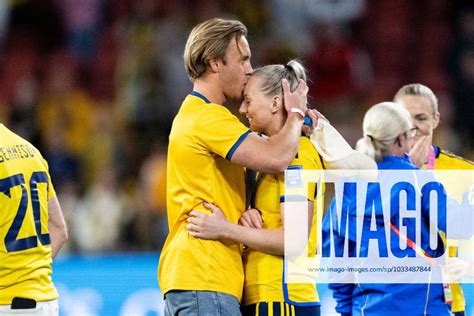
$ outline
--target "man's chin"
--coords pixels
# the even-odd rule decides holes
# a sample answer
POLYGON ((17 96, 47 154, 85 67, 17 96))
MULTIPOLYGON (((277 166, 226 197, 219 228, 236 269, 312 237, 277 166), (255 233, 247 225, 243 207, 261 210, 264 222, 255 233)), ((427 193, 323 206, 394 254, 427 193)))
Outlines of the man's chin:
POLYGON ((233 104, 241 104, 243 99, 243 96, 241 95, 237 95, 239 96, 226 96, 226 99, 233 104))

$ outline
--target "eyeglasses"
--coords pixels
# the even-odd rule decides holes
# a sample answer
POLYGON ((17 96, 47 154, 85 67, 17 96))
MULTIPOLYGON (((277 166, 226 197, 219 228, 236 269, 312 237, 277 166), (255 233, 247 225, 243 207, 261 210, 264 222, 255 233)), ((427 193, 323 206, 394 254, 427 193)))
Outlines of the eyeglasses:
POLYGON ((418 133, 419 130, 418 127, 414 127, 412 128, 406 132, 407 136, 409 136, 411 138, 415 137, 418 133))

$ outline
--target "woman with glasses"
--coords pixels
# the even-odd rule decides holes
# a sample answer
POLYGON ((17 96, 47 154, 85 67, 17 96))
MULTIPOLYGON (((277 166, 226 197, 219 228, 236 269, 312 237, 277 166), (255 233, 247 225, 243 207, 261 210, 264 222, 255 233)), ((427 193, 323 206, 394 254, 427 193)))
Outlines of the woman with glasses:
MULTIPOLYGON (((333 296, 337 302, 336 311, 343 315, 363 315, 367 316, 378 315, 396 316, 401 315, 450 315, 450 307, 446 302, 443 284, 426 282, 418 284, 397 284, 383 283, 377 284, 357 283, 357 279, 352 283, 348 284, 336 283, 329 284, 329 288, 333 291, 333 296)), ((357 142, 356 149, 361 152, 373 158, 377 163, 379 170, 415 170, 420 169, 410 161, 408 154, 413 145, 418 128, 413 126, 409 111, 392 102, 382 102, 371 107, 365 115, 363 123, 363 137, 357 142)), ((328 234, 331 229, 330 221, 334 215, 335 202, 333 200, 323 221, 323 234, 328 234)), ((426 217, 430 197, 427 204, 422 200, 422 214, 425 218, 421 225, 421 234, 429 234, 429 222, 426 217)), ((338 231, 333 228, 332 232, 335 242, 334 247, 344 247, 346 231, 338 231)), ((427 255, 436 257, 444 250, 444 246, 440 239, 440 235, 436 234, 438 247, 427 255)), ((398 216, 391 214, 390 221, 396 227, 390 230, 392 235, 394 231, 402 231, 399 226, 400 220, 398 216)), ((348 242, 357 242, 357 236, 353 236, 349 231, 348 242)), ((378 193, 379 191, 368 189, 367 198, 378 193)), ((380 175, 379 182, 383 184, 383 177, 396 173, 386 173, 380 175)), ((361 243, 360 252, 367 251, 361 243)), ((388 274, 386 282, 394 281, 388 274)), ((375 221, 379 223, 380 216, 375 221)))
MULTIPOLYGON (((474 163, 468 160, 458 156, 433 144, 433 133, 439 124, 440 120, 440 114, 438 110, 438 101, 436 96, 430 88, 424 85, 417 83, 402 86, 394 97, 394 101, 401 105, 408 110, 417 129, 413 148, 409 152, 411 160, 418 166, 424 169, 447 170, 474 170, 474 163)), ((465 313, 465 299, 459 282, 450 284, 453 296, 452 311, 456 316, 463 316, 465 313)), ((457 247, 449 247, 450 257, 456 258, 458 249, 457 247)), ((460 178, 456 180, 460 186, 470 185, 459 182, 464 180, 460 178)))

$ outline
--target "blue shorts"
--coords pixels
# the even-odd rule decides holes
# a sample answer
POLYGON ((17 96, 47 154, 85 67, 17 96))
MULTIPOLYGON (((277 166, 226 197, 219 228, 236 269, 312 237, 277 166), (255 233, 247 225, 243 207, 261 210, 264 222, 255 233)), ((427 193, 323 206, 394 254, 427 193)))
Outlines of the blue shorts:
POLYGON ((298 306, 290 304, 283 302, 260 302, 255 304, 244 306, 241 308, 243 316, 256 316, 254 315, 263 316, 320 316, 320 306, 298 306))
POLYGON ((237 298, 229 294, 219 292, 201 291, 174 290, 166 293, 165 298, 165 316, 226 316, 241 315, 239 302, 237 298))

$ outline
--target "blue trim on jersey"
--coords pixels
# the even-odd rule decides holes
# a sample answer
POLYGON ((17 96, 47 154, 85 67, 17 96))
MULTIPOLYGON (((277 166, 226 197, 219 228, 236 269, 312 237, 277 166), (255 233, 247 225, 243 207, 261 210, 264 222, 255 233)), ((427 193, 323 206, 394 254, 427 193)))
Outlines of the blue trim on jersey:
POLYGON ((251 130, 249 130, 247 131, 239 137, 239 138, 231 148, 227 154, 225 158, 226 159, 230 161, 234 153, 240 145, 246 138, 251 132, 251 130))
POLYGON ((301 170, 303 169, 302 165, 291 165, 287 167, 287 170, 301 170))
MULTIPOLYGON (((296 306, 321 306, 321 302, 296 302, 289 299, 288 288, 287 283, 285 283, 285 277, 286 263, 284 258, 283 260, 283 267, 282 284, 282 288, 285 302, 296 306)), ((314 285, 316 289, 316 284, 314 284, 314 285)), ((317 293, 317 288, 316 291, 317 293)))
POLYGON ((190 94, 199 98, 203 100, 204 101, 206 102, 204 103, 211 103, 205 96, 200 93, 196 91, 192 91, 190 94))

